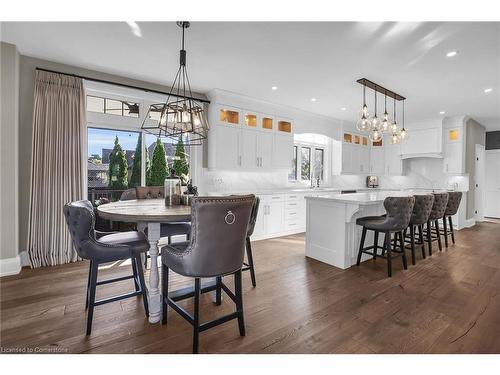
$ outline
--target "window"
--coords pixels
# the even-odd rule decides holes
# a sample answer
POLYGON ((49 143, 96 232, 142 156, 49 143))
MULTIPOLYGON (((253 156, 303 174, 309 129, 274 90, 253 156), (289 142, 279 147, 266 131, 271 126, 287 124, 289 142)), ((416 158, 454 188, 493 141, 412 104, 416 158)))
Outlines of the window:
POLYGON ((324 150, 319 148, 315 148, 314 168, 314 174, 315 178, 320 178, 318 179, 323 180, 324 159, 324 150))
POLYGON ((310 164, 311 154, 311 148, 307 147, 301 147, 301 180, 310 180, 311 178, 310 172, 311 172, 310 164))
POLYGON ((134 102, 122 101, 113 99, 87 95, 87 111, 108 114, 116 115, 124 117, 130 117, 139 118, 139 104, 134 102))
POLYGON ((141 185, 141 132, 136 132, 94 128, 87 127, 87 137, 88 156, 87 165, 88 199, 93 203, 103 198, 110 200, 118 200, 125 189, 141 185))
POLYGON ((292 168, 288 176, 288 180, 291 181, 296 181, 297 179, 297 158, 298 146, 294 146, 293 151, 292 168))
POLYGON ((288 173, 288 181, 293 182, 301 181, 304 182, 317 179, 318 177, 323 182, 328 179, 328 175, 325 175, 326 161, 328 153, 327 152, 328 147, 327 142, 311 142, 311 139, 301 139, 296 137, 291 160, 292 163, 291 168, 288 173))

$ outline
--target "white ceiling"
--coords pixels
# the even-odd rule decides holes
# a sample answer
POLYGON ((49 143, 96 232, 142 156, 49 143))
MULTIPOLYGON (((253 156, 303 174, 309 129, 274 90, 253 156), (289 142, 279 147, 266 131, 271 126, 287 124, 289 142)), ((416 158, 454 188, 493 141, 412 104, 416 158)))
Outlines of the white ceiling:
MULTIPOLYGON (((355 121, 361 102, 361 86, 354 81, 364 76, 407 97, 406 114, 407 123, 439 116, 439 111, 446 111, 446 116, 468 114, 491 130, 500 130, 500 23, 366 23, 318 22, 252 23, 194 22, 187 31, 186 42, 190 80, 195 91, 206 92, 215 87, 341 119, 355 121), (450 59, 444 55, 451 50, 459 50, 458 55, 450 59), (488 94, 483 93, 486 88, 494 89, 488 94), (273 85, 280 87, 277 91, 270 90, 273 85)), ((125 22, 49 23, 2 23, 1 40, 17 45, 21 54, 162 84, 170 84, 178 66, 178 52, 180 45, 180 29, 172 22, 138 22, 143 37, 136 37, 125 22)))

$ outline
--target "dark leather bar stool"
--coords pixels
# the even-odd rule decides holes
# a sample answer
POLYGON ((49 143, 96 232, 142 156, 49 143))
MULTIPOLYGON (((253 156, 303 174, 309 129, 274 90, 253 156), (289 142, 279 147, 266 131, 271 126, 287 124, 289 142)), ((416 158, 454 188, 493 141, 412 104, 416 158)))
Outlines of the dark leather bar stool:
MULTIPOLYGON (((141 186, 134 189, 129 189, 122 193, 122 197, 121 200, 142 199, 153 199, 164 198, 164 187, 158 186, 147 186, 145 187, 141 186), (135 190, 135 195, 128 191, 135 190), (124 196, 127 199, 123 199, 124 196)), ((185 235, 187 240, 189 240, 191 229, 191 223, 187 222, 173 222, 169 223, 161 223, 160 228, 160 238, 167 238, 168 244, 171 244, 171 237, 181 235, 185 235)), ((147 268, 148 258, 150 258, 149 254, 146 253, 144 264, 145 268, 147 268)))
POLYGON ((429 250, 429 255, 432 255, 432 241, 438 241, 439 250, 442 251, 442 247, 441 238, 439 227, 439 219, 443 218, 447 206, 448 198, 448 193, 433 193, 434 199, 433 206, 427 222, 427 238, 429 250), (432 229, 432 223, 434 223, 435 230, 432 229))
POLYGON ((447 206, 443 218, 443 233, 445 241, 445 247, 448 247, 448 235, 451 234, 452 242, 455 245, 455 241, 453 225, 452 216, 456 214, 460 205, 461 200, 462 196, 462 192, 448 192, 449 196, 447 206), (448 223, 450 229, 448 232, 448 223))
POLYGON ((415 245, 422 245, 422 258, 426 258, 424 241, 423 230, 423 225, 427 223, 433 206, 434 198, 433 194, 426 194, 424 195, 414 195, 415 199, 415 202, 412 213, 408 228, 404 230, 405 244, 409 242, 412 256, 412 264, 416 265, 415 245), (416 234, 417 228, 419 233, 419 239, 416 241, 416 234))
POLYGON ((245 246, 250 218, 255 199, 254 194, 236 197, 195 197, 192 202, 192 235, 190 241, 166 245, 162 250, 162 324, 167 324, 167 306, 171 307, 193 326, 193 353, 198 353, 199 333, 233 319, 238 319, 239 330, 241 336, 245 336, 241 275, 243 265, 245 246), (200 294, 214 290, 217 294, 217 302, 220 303, 220 292, 224 291, 236 305, 236 311, 211 321, 200 323, 199 314, 200 294), (168 292, 169 269, 183 276, 194 278, 194 290, 190 293, 177 296, 168 292), (190 297, 194 297, 194 314, 190 314, 175 302, 190 297), (222 276, 234 274, 235 291, 234 293, 222 282, 222 276), (212 286, 202 288, 200 278, 214 278, 218 281, 212 286))
POLYGON ((375 260, 377 256, 387 259, 387 273, 390 278, 392 275, 392 262, 393 252, 401 254, 404 269, 407 269, 407 261, 404 247, 403 232, 408 226, 411 217, 415 199, 412 195, 408 197, 389 197, 384 200, 384 206, 387 212, 386 216, 372 217, 366 217, 357 219, 357 224, 363 226, 357 261, 359 267, 361 260, 362 253, 372 255, 375 260), (373 246, 364 247, 367 230, 371 230, 375 232, 375 238, 373 246), (378 234, 381 232, 385 234, 382 255, 377 255, 378 241, 378 234), (394 245, 391 250, 391 234, 394 233, 394 245), (400 244, 400 250, 397 250, 397 243, 398 239, 400 244))
POLYGON ((252 250, 251 245, 250 237, 252 236, 257 218, 260 201, 260 197, 255 197, 249 222, 246 239, 246 246, 247 262, 243 262, 244 268, 243 266, 242 271, 250 271, 251 280, 253 287, 256 287, 256 281, 252 250))
POLYGON ((89 276, 87 286, 86 308, 88 308, 87 327, 86 334, 90 336, 92 325, 94 307, 103 304, 120 300, 126 298, 142 295, 146 316, 150 315, 148 309, 147 292, 141 262, 140 254, 148 250, 149 244, 144 234, 139 232, 122 232, 100 236, 103 232, 94 231, 95 218, 92 205, 89 201, 83 200, 65 204, 63 211, 76 251, 80 258, 90 260, 89 276), (127 259, 131 259, 132 265, 132 275, 97 282, 98 268, 99 264, 127 259), (130 293, 101 300, 95 302, 96 286, 129 279, 134 279, 135 291, 130 293))

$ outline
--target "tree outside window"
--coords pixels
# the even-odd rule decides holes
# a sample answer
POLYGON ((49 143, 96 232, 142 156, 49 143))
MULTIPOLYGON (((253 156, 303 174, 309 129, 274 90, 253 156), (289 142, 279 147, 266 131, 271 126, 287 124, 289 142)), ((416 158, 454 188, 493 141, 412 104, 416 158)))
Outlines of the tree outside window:
POLYGON ((298 146, 294 146, 293 151, 292 167, 291 170, 288 175, 288 180, 291 181, 296 181, 297 179, 297 160, 298 146))
POLYGON ((315 148, 314 167, 314 176, 317 180, 318 176, 320 180, 323 180, 324 160, 324 150, 319 148, 315 148))
POLYGON ((301 180, 310 180, 311 178, 311 167, 310 163, 311 159, 311 148, 307 147, 301 147, 301 180))

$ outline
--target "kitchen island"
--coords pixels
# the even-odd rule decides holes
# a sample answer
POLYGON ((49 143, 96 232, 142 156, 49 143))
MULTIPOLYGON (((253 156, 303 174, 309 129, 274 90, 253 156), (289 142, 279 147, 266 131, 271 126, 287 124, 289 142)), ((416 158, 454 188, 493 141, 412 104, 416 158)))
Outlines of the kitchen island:
MULTIPOLYGON (((356 263, 362 229, 361 226, 356 225, 356 219, 360 217, 381 215, 385 213, 383 202, 387 196, 405 196, 414 195, 416 192, 406 191, 375 191, 369 192, 346 194, 328 194, 317 196, 306 196, 306 256, 343 269, 348 268, 356 263)), ((373 244, 373 231, 368 231, 365 244, 373 244)), ((363 254, 362 261, 367 260, 370 256, 363 254)), ((383 236, 379 237, 379 245, 382 246, 383 236)), ((427 193, 421 191, 417 194, 427 193)))

